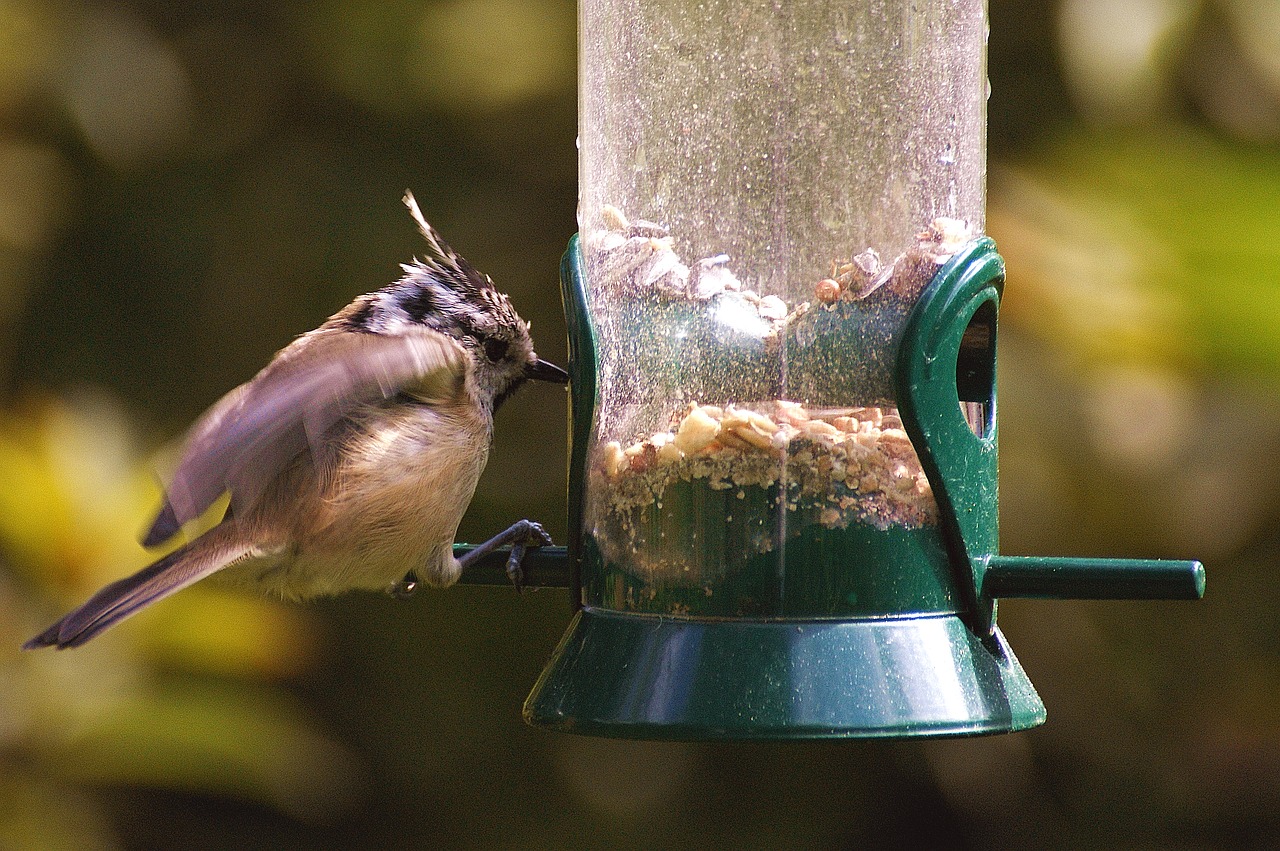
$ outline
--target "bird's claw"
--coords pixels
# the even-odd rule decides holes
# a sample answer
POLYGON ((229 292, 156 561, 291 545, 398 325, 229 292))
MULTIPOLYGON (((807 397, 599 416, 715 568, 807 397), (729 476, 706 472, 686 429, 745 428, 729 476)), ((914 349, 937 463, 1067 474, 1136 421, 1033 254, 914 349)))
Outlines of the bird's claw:
POLYGON ((551 537, 538 522, 524 520, 519 522, 522 528, 523 537, 515 540, 512 545, 510 554, 507 561, 506 572, 514 588, 520 593, 524 587, 524 577, 523 560, 528 550, 552 545, 553 541, 551 537))

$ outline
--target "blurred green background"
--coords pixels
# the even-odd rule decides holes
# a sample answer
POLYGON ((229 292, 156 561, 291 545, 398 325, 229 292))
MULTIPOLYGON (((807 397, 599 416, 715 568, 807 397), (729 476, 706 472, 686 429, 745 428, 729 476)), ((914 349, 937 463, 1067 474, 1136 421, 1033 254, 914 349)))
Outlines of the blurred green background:
MULTIPOLYGON (((95 3, 78 0, 0 0, 0 848, 1082 848, 1263 848, 1280 840, 1280 604, 1271 598, 1280 538, 1280 34, 1280 5, 1272 0, 992 0, 989 229, 1010 265, 1001 342, 1003 548, 1006 553, 1199 557, 1209 565, 1209 596, 1201 603, 1004 602, 1000 623, 1049 708, 1049 724, 1028 734, 951 742, 740 745, 630 743, 561 736, 524 727, 518 708, 569 618, 564 594, 473 588, 423 593, 406 603, 364 594, 293 608, 195 587, 73 653, 18 653, 18 644, 101 584, 147 562, 134 541, 158 498, 152 475, 186 425, 207 405, 356 294, 386 285, 421 245, 398 199, 410 187, 446 238, 512 295, 546 358, 565 359, 556 274, 559 256, 575 226, 575 5, 567 0, 325 0, 95 3)), ((564 539, 564 394, 535 386, 502 409, 493 457, 462 531, 474 541, 527 514, 564 539)))

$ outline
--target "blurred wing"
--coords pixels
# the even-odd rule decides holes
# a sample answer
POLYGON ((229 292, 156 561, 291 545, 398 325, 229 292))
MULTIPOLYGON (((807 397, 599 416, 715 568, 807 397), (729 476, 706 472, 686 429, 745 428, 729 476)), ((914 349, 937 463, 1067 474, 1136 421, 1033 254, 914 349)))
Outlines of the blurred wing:
MULTIPOLYGON (((321 446, 325 435, 335 425, 364 406, 376 404, 409 389, 425 400, 449 398, 459 392, 467 361, 462 346, 447 336, 422 327, 403 334, 389 335, 326 330, 303 336, 284 350, 252 380, 233 390, 213 406, 192 429, 162 510, 142 543, 151 547, 172 537, 185 523, 201 515, 223 492, 231 491, 234 511, 254 504, 276 477, 299 456, 321 446)), ((312 451, 313 460, 323 453, 312 451)))

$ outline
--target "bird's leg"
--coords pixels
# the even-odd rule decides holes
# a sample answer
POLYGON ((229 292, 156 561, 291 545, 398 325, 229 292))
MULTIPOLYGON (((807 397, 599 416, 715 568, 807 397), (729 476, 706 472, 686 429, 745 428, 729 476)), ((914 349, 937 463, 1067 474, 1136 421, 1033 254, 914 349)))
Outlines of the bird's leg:
MULTIPOLYGON (((464 570, 498 548, 510 544, 511 548, 506 567, 507 575, 517 590, 522 590, 524 577, 522 563, 526 552, 530 549, 552 545, 553 541, 540 524, 529 520, 520 520, 507 529, 482 544, 477 545, 458 559, 459 569, 464 570)), ((416 574, 411 570, 404 578, 390 587, 387 592, 399 599, 407 599, 413 595, 420 583, 416 574)))
POLYGON ((487 541, 477 546, 458 560, 460 567, 465 570, 469 566, 499 547, 510 544, 511 548, 506 567, 507 574, 516 589, 521 590, 523 586, 523 571, 522 562, 528 549, 549 546, 554 542, 539 523, 525 519, 518 521, 510 527, 487 541))

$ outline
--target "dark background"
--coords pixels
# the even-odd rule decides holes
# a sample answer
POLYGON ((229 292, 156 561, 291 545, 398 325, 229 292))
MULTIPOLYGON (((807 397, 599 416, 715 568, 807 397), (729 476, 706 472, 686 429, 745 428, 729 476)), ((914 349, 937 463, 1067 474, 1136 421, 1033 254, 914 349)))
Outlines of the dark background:
MULTIPOLYGON (((1271 847, 1280 837, 1280 654, 1273 577, 1280 548, 1280 405, 1280 15, 1270 0, 992 1, 989 229, 1010 265, 1001 336, 1002 541, 1005 553, 1201 557, 1210 573, 1203 603, 1003 602, 999 622, 1050 710, 1047 726, 1015 736, 927 743, 637 744, 551 734, 522 725, 519 706, 569 619, 563 592, 472 588, 423 593, 404 603, 364 594, 290 608, 195 587, 74 653, 18 653, 20 642, 102 583, 146 562, 133 540, 158 499, 151 477, 170 443, 203 408, 352 297, 390 282, 421 245, 398 199, 410 187, 437 228, 513 297, 547 359, 565 360, 556 269, 576 222, 574 4, 560 0, 114 3, 0 0, 0 845, 16 848, 438 848, 1271 847)), ((475 541, 528 514, 563 540, 565 437, 562 390, 541 386, 524 391, 500 412, 493 457, 461 532, 475 541)))

